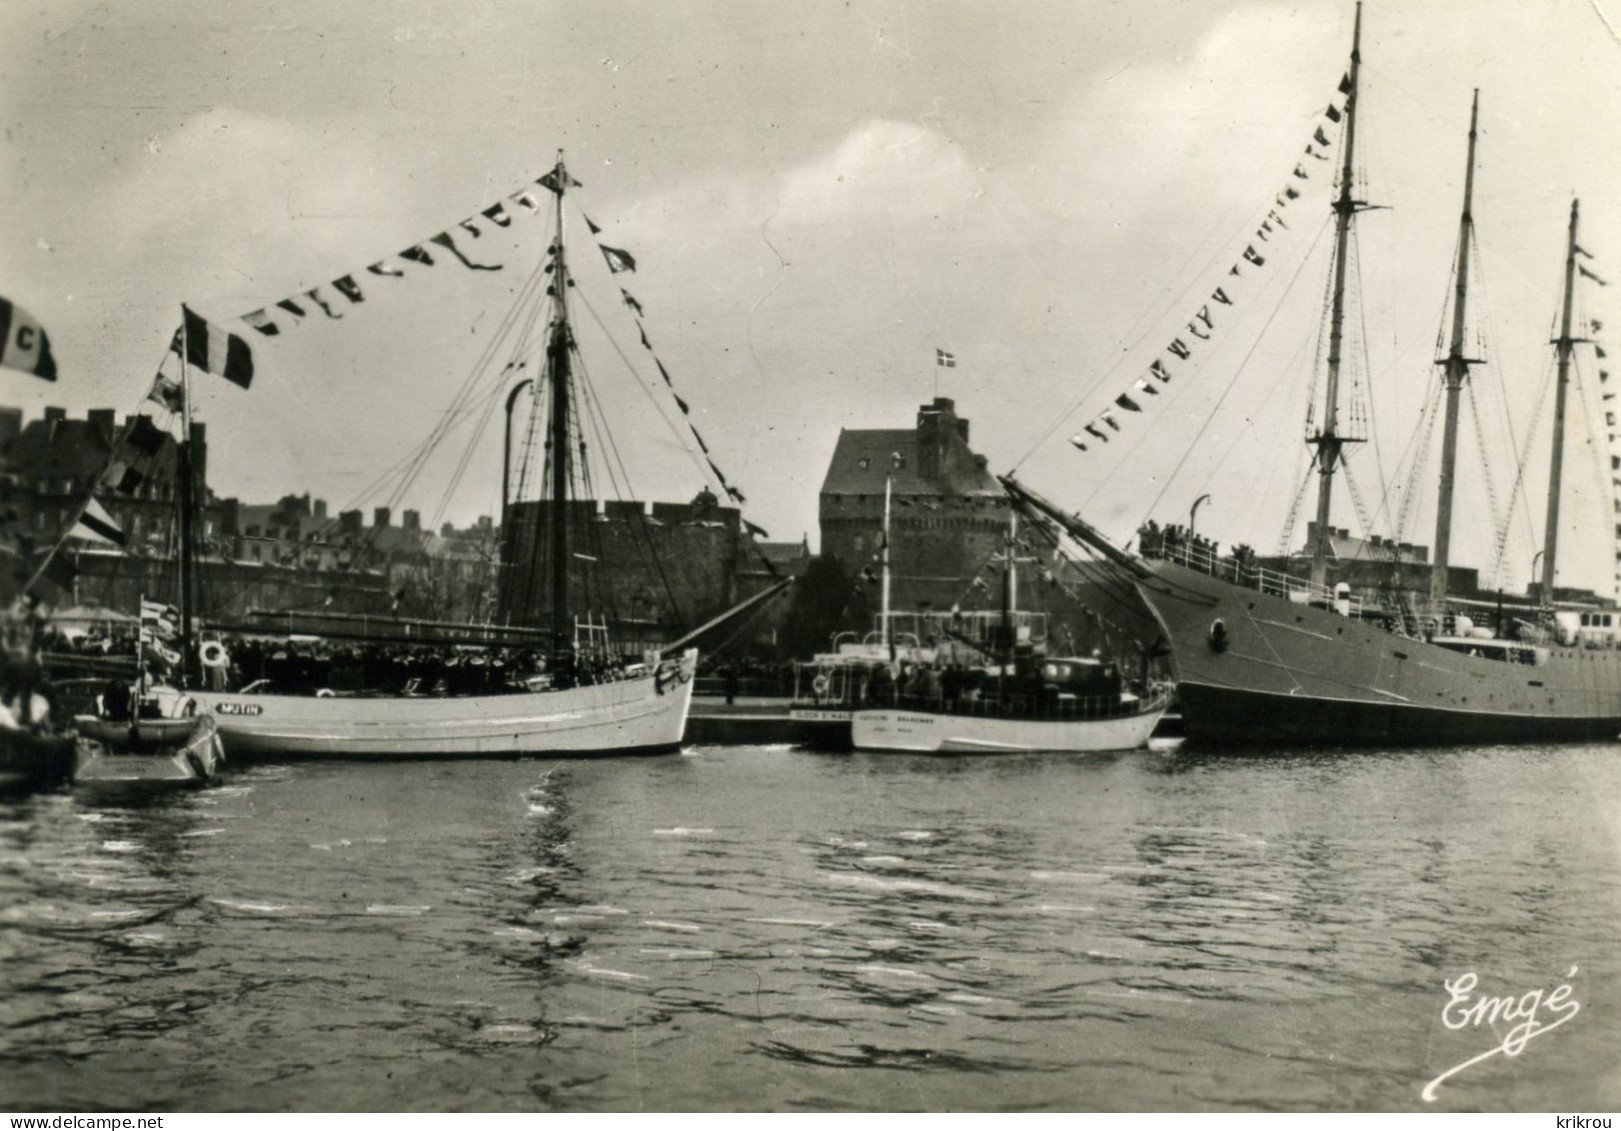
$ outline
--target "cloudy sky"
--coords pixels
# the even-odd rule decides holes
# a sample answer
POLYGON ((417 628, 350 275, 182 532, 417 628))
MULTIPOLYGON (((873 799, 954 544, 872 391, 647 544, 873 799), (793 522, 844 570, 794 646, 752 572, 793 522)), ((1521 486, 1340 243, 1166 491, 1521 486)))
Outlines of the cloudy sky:
MULTIPOLYGON (((643 497, 688 498, 703 481, 662 394, 613 287, 625 282, 645 307, 647 332, 728 477, 749 495, 748 515, 779 540, 816 537, 816 492, 840 427, 904 426, 935 393, 955 398, 980 452, 1123 538, 1148 514, 1175 522, 1205 492, 1200 531, 1273 549, 1306 471, 1303 438, 1327 268, 1329 176, 1342 140, 1331 126, 1330 163, 1304 154, 1348 61, 1354 6, 1346 0, 1257 3, 1036 0, 804 0, 800 2, 452 0, 356 2, 31 0, 11 6, 0 50, 4 135, 0 289, 48 327, 62 374, 54 388, 13 374, 4 390, 32 416, 47 406, 137 408, 184 303, 251 338, 260 375, 248 393, 203 376, 198 411, 210 427, 213 488, 257 501, 308 489, 337 507, 391 503, 459 521, 497 509, 500 426, 478 427, 496 393, 444 415, 545 246, 541 220, 459 243, 503 272, 470 272, 445 259, 402 280, 367 279, 366 303, 264 340, 231 319, 383 259, 506 197, 549 168, 560 149, 584 188, 572 197, 640 267, 610 280, 600 261, 576 259, 591 335, 600 319, 639 370, 605 349, 589 373, 643 497), (1066 442, 1136 382, 1222 284, 1233 303, 1162 394, 1084 454, 1066 442), (441 424, 443 449, 402 496, 379 478, 441 424), (1228 275, 1286 184, 1302 190, 1264 245, 1266 266, 1228 275), (934 349, 954 351, 958 368, 937 370, 934 349), (463 447, 482 437, 459 477, 463 447)), ((1479 426, 1466 414, 1457 559, 1486 564, 1518 479, 1530 490, 1507 541, 1508 583, 1522 583, 1539 542, 1548 419, 1548 347, 1571 197, 1584 197, 1582 244, 1615 286, 1583 285, 1580 312, 1602 322, 1621 294, 1621 222, 1606 191, 1621 181, 1621 4, 1614 0, 1429 0, 1366 6, 1357 165, 1376 210, 1361 217, 1349 399, 1372 405, 1368 441, 1351 459, 1357 497, 1336 498, 1337 524, 1432 541, 1434 458, 1410 493, 1457 232, 1470 92, 1483 99, 1476 211, 1480 257, 1470 336, 1490 362, 1476 372, 1479 426)), ((1610 586, 1612 501, 1598 367, 1589 346, 1578 365, 1563 582, 1610 586)))

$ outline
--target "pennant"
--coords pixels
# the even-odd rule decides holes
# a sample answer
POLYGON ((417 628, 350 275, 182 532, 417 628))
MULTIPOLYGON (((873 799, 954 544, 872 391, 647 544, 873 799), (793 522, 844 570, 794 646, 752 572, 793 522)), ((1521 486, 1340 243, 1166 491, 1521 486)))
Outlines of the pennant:
POLYGON ((287 311, 299 319, 304 318, 306 311, 291 299, 286 299, 278 302, 276 306, 287 311))
POLYGON ((739 489, 733 486, 727 486, 725 489, 727 494, 736 502, 740 504, 746 503, 746 498, 743 492, 739 489))
POLYGON ((1297 164, 1293 171, 1293 175, 1297 178, 1302 180, 1309 179, 1309 176, 1302 166, 1297 164))
POLYGON ((271 317, 262 308, 243 315, 241 319, 264 336, 275 336, 280 333, 280 329, 271 317))
POLYGON ((318 294, 318 287, 305 292, 305 296, 318 306, 330 319, 341 319, 342 315, 335 312, 323 297, 318 294))
POLYGON ((537 179, 536 183, 561 196, 567 187, 583 187, 583 185, 567 173, 560 161, 554 169, 537 179))
POLYGON ((359 286, 351 275, 344 275, 332 281, 331 285, 352 303, 357 304, 364 302, 363 294, 359 286))
POLYGON ((1142 411, 1140 406, 1126 394, 1122 394, 1116 398, 1114 403, 1120 407, 1129 411, 1138 412, 1142 411))
POLYGON ((1258 228, 1256 233, 1259 238, 1264 241, 1268 241, 1271 230, 1270 222, 1263 222, 1260 228, 1258 228))
POLYGON ((1138 379, 1133 386, 1140 392, 1149 395, 1158 396, 1160 394, 1159 390, 1145 379, 1138 379))
POLYGON ((769 533, 763 528, 747 520, 743 520, 742 523, 747 532, 753 536, 761 538, 770 538, 769 533))
POLYGON ((434 261, 430 254, 419 245, 412 245, 398 254, 399 258, 420 263, 425 266, 432 266, 434 261))
POLYGON ((371 273, 381 276, 401 277, 405 277, 405 272, 399 269, 385 266, 382 260, 368 266, 367 270, 371 273))
POLYGON ((1299 191, 1291 186, 1286 186, 1284 193, 1286 197, 1290 200, 1298 199, 1300 195, 1299 191))
POLYGON ((1592 331, 1595 332, 1602 330, 1603 326, 1602 322, 1596 319, 1589 320, 1589 325, 1592 331))
POLYGON ((92 497, 87 502, 77 521, 70 531, 68 536, 82 538, 87 540, 112 544, 122 547, 127 544, 127 536, 101 505, 92 497))
POLYGON ((601 233, 602 229, 587 216, 582 212, 582 217, 592 235, 597 235, 601 233))
POLYGON ((143 415, 135 417, 123 439, 125 444, 133 450, 149 457, 155 455, 161 450, 166 434, 152 423, 151 419, 143 415))
POLYGON ((497 203, 487 208, 482 210, 480 214, 492 222, 503 228, 511 226, 512 218, 506 212, 502 204, 497 203))
POLYGON ((1232 301, 1227 295, 1223 288, 1218 286, 1212 293, 1210 297, 1217 302, 1224 305, 1231 305, 1232 301))
POLYGON ((631 295, 626 291, 621 288, 621 292, 624 304, 634 310, 637 315, 643 315, 644 311, 640 303, 631 295))
POLYGON ((722 484, 723 488, 727 486, 725 477, 716 464, 710 459, 705 460, 718 481, 722 484))
POLYGON ((140 627, 144 630, 149 630, 163 639, 177 635, 179 630, 179 612, 174 606, 151 600, 143 597, 140 602, 139 617, 140 627))
POLYGON ((1339 93, 1344 94, 1349 94, 1352 89, 1351 80, 1348 71, 1342 78, 1338 88, 1339 93))
POLYGON ((1268 218, 1269 222, 1274 223, 1280 228, 1288 230, 1288 226, 1277 213, 1275 209, 1268 212, 1268 218))
POLYGON ((520 205, 532 214, 537 214, 539 210, 538 204, 532 196, 526 192, 520 192, 507 198, 520 205))
POLYGON ((1191 354, 1190 348, 1179 338, 1172 341, 1167 347, 1168 351, 1180 359, 1187 360, 1191 354))
POLYGON ((673 389, 673 382, 670 377, 662 362, 655 358, 655 363, 666 385, 673 389))
POLYGON ((1116 418, 1110 413, 1106 411, 1099 416, 1111 429, 1117 432, 1121 430, 1120 426, 1116 418))
POLYGON ((1327 161, 1329 159, 1327 155, 1322 153, 1317 152, 1311 144, 1307 144, 1305 151, 1308 155, 1319 160, 1327 161))
MULTIPOLYGON (((689 427, 700 448, 707 456, 709 452, 709 450, 701 435, 695 427, 689 423, 689 427)), ((720 476, 722 482, 724 483, 724 477, 720 476)), ((717 476, 720 474, 717 469, 717 476)), ((713 462, 710 467, 714 467, 713 462)))
POLYGON ((1264 257, 1258 254, 1252 246, 1246 247, 1243 257, 1246 260, 1258 266, 1264 265, 1265 261, 1264 257))
POLYGON ((53 553, 41 567, 41 576, 48 580, 65 592, 72 592, 79 570, 63 553, 53 553))
POLYGON ((1599 378, 1601 382, 1607 382, 1609 378, 1609 372, 1604 370, 1599 370, 1599 378))
POLYGON ((1240 276, 1240 271, 1238 265, 1235 265, 1229 269, 1229 274, 1233 276, 1240 276))
POLYGON ((1602 359, 1606 358, 1607 354, 1602 346, 1595 344, 1595 354, 1597 358, 1602 359))
POLYGON ((160 370, 146 399, 161 406, 171 413, 181 413, 184 409, 184 391, 180 381, 164 373, 160 370))
POLYGON ((1330 142, 1321 126, 1317 126, 1313 139, 1317 145, 1325 147, 1329 145, 1330 142))
POLYGON ((1098 440, 1105 443, 1109 442, 1108 436, 1098 429, 1093 422, 1085 425, 1083 430, 1094 437, 1098 440))
POLYGON ((672 393, 674 399, 684 415, 690 415, 690 409, 687 403, 678 395, 672 393))
POLYGON ((1172 380, 1172 375, 1165 364, 1161 359, 1155 359, 1150 365, 1149 370, 1151 375, 1162 382, 1168 383, 1172 380))
POLYGON ((1584 277, 1592 280, 1602 286, 1608 286, 1607 282, 1582 265, 1578 264, 1577 269, 1580 275, 1584 277))
POLYGON ((247 342, 239 336, 227 332, 201 318, 187 307, 183 307, 186 359, 189 364, 224 378, 245 389, 251 386, 254 373, 253 359, 247 342))
POLYGON ((638 321, 638 328, 640 336, 640 340, 643 347, 651 351, 652 347, 644 329, 638 321))
POLYGON ((503 265, 488 265, 472 262, 457 248, 449 232, 442 232, 430 238, 430 242, 445 248, 464 266, 470 269, 485 271, 498 271, 503 269, 503 265))
POLYGON ((56 381, 56 366, 46 333, 37 320, 25 310, 4 299, 0 299, 0 366, 26 372, 47 381, 56 381))
POLYGON ((1075 434, 1069 438, 1069 442, 1081 451, 1084 452, 1088 451, 1087 445, 1080 439, 1080 434, 1075 434))
POLYGON ((1588 252, 1578 245, 1573 245, 1574 251, 1585 258, 1590 259, 1594 258, 1591 253, 1588 252))
POLYGON ((132 494, 144 479, 142 473, 133 466, 119 462, 114 462, 102 478, 101 483, 104 488, 122 494, 132 494))
POLYGON ((606 245, 598 244, 600 249, 607 263, 611 273, 618 273, 626 271, 635 271, 636 265, 634 258, 626 251, 606 245))
POLYGON ((1330 122, 1337 123, 1341 121, 1342 117, 1342 113, 1336 105, 1330 104, 1325 111, 1326 115, 1330 122))
POLYGON ((936 348, 936 357, 937 367, 952 368, 956 366, 955 354, 936 348))

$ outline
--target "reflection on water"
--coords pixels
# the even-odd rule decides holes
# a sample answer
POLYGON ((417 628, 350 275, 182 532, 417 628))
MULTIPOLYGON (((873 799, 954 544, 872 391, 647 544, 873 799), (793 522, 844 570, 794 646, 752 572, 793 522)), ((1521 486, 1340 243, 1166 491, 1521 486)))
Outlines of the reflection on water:
POLYGON ((54 793, 0 802, 0 1106, 28 1109, 734 1109, 1417 1108, 1423 1084, 1499 1038, 1441 1026, 1442 981, 1472 971, 1498 994, 1552 986, 1574 964, 1582 1016, 1513 1059, 1498 1057, 1447 1081, 1437 1107, 1583 1110, 1614 1107, 1621 1088, 1609 1073, 1621 914, 1616 856, 1621 773, 1608 749, 1567 747, 1216 758, 1177 753, 971 758, 819 755, 777 748, 699 748, 665 759, 263 766, 237 770, 221 787, 155 800, 54 793))

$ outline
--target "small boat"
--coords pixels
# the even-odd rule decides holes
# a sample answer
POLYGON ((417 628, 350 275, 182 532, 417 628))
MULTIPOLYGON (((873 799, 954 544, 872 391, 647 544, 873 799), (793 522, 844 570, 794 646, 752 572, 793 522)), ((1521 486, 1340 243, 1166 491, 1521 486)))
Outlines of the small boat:
POLYGON ((1138 691, 1124 685, 1117 666, 1095 658, 1046 657, 1022 673, 983 673, 967 687, 926 679, 896 694, 893 705, 862 708, 852 713, 852 740, 858 750, 937 753, 1098 752, 1144 748, 1170 703, 1170 687, 1158 685, 1138 691))
POLYGON ((157 688, 142 704, 141 717, 129 718, 124 711, 125 718, 109 718, 105 709, 101 714, 76 716, 73 780, 76 785, 133 786, 200 786, 214 779, 225 756, 217 724, 208 714, 198 714, 196 700, 167 688, 157 688))
POLYGON ((967 643, 996 662, 972 667, 951 661, 957 650, 912 650, 903 660, 891 632, 884 630, 882 645, 894 663, 878 665, 862 688, 850 715, 851 741, 856 750, 937 753, 1098 752, 1144 748, 1173 696, 1167 684, 1127 686, 1117 665, 1096 657, 1046 656, 1032 636, 1040 621, 1013 608, 1018 560, 1018 512, 1011 514, 1003 555, 1003 609, 996 617, 1000 631, 981 636, 992 643, 975 643, 958 630, 936 638, 967 643))

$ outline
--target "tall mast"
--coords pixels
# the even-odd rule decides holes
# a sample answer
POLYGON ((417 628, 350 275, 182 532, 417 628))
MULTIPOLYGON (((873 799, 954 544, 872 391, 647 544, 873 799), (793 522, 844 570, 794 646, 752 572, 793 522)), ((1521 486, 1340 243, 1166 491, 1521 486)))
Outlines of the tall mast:
POLYGON ((572 651, 573 634, 568 599, 569 541, 568 518, 568 494, 570 470, 569 422, 570 402, 570 351, 573 344, 568 322, 567 303, 568 278, 565 257, 563 196, 568 180, 560 151, 555 172, 555 211, 557 240, 554 257, 553 286, 555 293, 555 315, 547 348, 551 392, 549 440, 552 489, 550 503, 551 615, 554 655, 572 651))
POLYGON ((1570 215, 1560 336, 1555 341, 1557 361, 1556 403, 1541 583, 1541 597, 1545 605, 1552 605, 1556 567, 1567 394, 1571 356, 1575 340, 1571 336, 1576 259, 1579 200, 1573 200, 1570 215))
POLYGON ((1430 599, 1438 615, 1447 597, 1460 393, 1472 362, 1463 352, 1472 228, 1472 206, 1478 115, 1478 88, 1472 102, 1464 199, 1459 232, 1452 330, 1448 354, 1445 361, 1446 402, 1435 543, 1435 554, 1430 587, 1430 599))
POLYGON ((1307 441, 1318 448, 1319 488, 1311 581, 1318 588, 1326 587, 1333 477, 1345 443, 1352 441, 1338 433, 1338 395, 1342 350, 1349 237, 1354 216, 1362 203, 1353 199, 1353 163, 1360 54, 1361 3, 1357 4, 1346 102, 1344 140, 1339 193, 1333 205, 1336 228, 1325 413, 1321 431, 1307 441))
POLYGON ((176 450, 179 562, 179 617, 180 683, 185 687, 193 669, 193 593, 194 487, 191 439, 192 434, 189 389, 187 310, 182 305, 181 350, 182 436, 176 450))
POLYGON ((1016 508, 1009 507, 1009 524, 1005 538, 1005 556, 1002 595, 1002 637, 1008 651, 1000 660, 1004 665, 1011 661, 1015 648, 1014 615, 1015 611, 1017 578, 1016 569, 1018 512, 1016 508))
POLYGON ((881 545, 881 595, 880 618, 880 642, 889 658, 894 659, 890 611, 891 587, 890 555, 891 501, 894 462, 892 458, 890 471, 886 478, 881 545))

